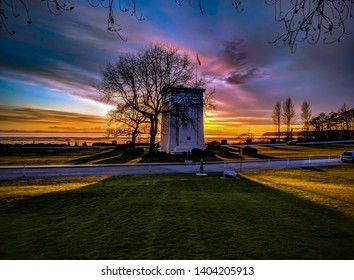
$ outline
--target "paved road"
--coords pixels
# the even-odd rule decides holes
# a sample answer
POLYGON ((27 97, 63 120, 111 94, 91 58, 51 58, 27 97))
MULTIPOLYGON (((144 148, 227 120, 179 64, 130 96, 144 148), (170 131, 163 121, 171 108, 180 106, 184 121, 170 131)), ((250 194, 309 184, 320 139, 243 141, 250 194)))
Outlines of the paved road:
MULTIPOLYGON (((49 166, 4 166, 0 167, 0 180, 7 180, 25 178, 45 178, 54 177, 77 176, 121 175, 145 174, 198 173, 200 170, 200 163, 189 164, 163 163, 153 163, 151 164, 136 164, 132 165, 124 164, 96 165, 71 165, 49 166)), ((282 168, 293 167, 308 167, 315 166, 341 164, 340 157, 314 157, 314 158, 282 160, 260 160, 246 161, 224 162, 209 162, 203 164, 204 172, 222 172, 225 170, 232 170, 237 171, 241 170, 260 169, 282 168)))

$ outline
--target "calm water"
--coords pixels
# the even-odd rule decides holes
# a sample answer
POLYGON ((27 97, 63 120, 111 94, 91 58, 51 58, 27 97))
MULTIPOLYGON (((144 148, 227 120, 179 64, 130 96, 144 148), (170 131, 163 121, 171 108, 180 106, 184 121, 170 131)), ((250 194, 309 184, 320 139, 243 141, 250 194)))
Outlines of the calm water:
MULTIPOLYGON (((90 146, 96 142, 112 143, 115 139, 119 144, 123 144, 130 140, 129 137, 108 137, 103 133, 0 133, 0 144, 37 144, 41 143, 48 144, 67 144, 69 143, 72 147, 76 144, 80 146, 85 143, 90 146)), ((220 141, 223 139, 227 139, 229 144, 236 143, 240 142, 240 138, 236 137, 218 136, 214 135, 205 137, 205 142, 216 141, 220 141)), ((143 135, 138 138, 138 142, 145 142, 145 143, 149 141, 148 135, 143 135)), ((257 136, 255 141, 259 140, 257 136)))
POLYGON ((0 133, 0 144, 37 144, 42 143, 49 144, 66 144, 75 145, 75 143, 82 145, 85 141, 87 145, 97 142, 101 142, 110 143, 114 140, 116 140, 120 143, 124 143, 128 140, 125 136, 119 139, 111 137, 107 137, 104 133, 0 133))

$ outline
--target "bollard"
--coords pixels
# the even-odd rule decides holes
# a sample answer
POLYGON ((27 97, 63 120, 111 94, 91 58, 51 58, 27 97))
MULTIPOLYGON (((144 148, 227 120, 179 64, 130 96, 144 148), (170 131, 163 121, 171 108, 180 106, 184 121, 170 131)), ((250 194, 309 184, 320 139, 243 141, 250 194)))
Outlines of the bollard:
POLYGON ((203 159, 201 159, 200 162, 200 168, 199 173, 195 174, 198 176, 205 176, 208 174, 204 173, 203 159))

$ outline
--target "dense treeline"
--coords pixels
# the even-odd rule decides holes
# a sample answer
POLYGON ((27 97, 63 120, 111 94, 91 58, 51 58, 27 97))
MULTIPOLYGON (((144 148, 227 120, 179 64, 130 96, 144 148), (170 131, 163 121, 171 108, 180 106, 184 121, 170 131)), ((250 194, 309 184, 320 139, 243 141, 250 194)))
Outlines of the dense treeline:
POLYGON ((330 112, 329 114, 321 113, 318 115, 311 118, 309 122, 309 129, 303 129, 302 134, 304 140, 327 141, 346 140, 350 140, 354 139, 354 135, 353 131, 354 127, 354 108, 349 109, 347 105, 343 105, 337 112, 330 112))
MULTIPOLYGON (((337 112, 331 112, 327 114, 323 112, 316 116, 312 116, 311 105, 308 101, 303 101, 301 108, 301 123, 302 127, 300 132, 296 133, 299 141, 326 141, 349 140, 354 139, 354 108, 350 109, 346 104, 342 105, 337 112)), ((281 136, 285 136, 287 141, 291 141, 294 135, 292 126, 295 121, 295 110, 291 98, 287 98, 282 105, 278 100, 274 108, 272 117, 274 125, 277 127, 277 132, 278 140, 280 140, 281 136), (281 125, 284 125, 285 131, 281 133, 281 125)))

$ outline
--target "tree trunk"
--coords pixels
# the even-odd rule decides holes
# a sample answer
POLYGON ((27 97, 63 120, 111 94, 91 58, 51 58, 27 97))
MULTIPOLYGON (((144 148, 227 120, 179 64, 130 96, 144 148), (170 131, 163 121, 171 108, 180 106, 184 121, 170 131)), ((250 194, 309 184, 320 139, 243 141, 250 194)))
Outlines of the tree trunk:
POLYGON ((137 136, 138 138, 139 132, 139 125, 137 125, 133 128, 132 137, 132 146, 135 147, 137 136))
POLYGON ((132 138, 132 139, 131 143, 133 147, 135 147, 137 134, 134 132, 133 132, 131 136, 132 138))
POLYGON ((287 127, 286 136, 286 141, 289 142, 290 140, 290 126, 288 123, 287 127))
POLYGON ((149 148, 149 152, 148 154, 152 156, 155 155, 155 142, 157 131, 156 129, 157 125, 157 120, 154 119, 156 118, 151 118, 150 121, 150 137, 149 148))

